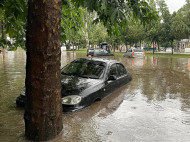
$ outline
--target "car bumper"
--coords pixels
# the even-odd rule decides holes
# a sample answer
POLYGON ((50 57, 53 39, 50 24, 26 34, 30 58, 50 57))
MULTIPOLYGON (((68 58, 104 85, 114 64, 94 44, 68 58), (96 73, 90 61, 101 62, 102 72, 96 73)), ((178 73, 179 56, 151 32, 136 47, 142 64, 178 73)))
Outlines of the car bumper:
MULTIPOLYGON (((75 105, 66 105, 62 104, 63 112, 65 113, 79 111, 79 110, 84 108, 87 106, 75 105)), ((25 96, 21 95, 17 97, 16 101, 16 105, 19 107, 24 107, 25 106, 25 102, 26 100, 25 96)))

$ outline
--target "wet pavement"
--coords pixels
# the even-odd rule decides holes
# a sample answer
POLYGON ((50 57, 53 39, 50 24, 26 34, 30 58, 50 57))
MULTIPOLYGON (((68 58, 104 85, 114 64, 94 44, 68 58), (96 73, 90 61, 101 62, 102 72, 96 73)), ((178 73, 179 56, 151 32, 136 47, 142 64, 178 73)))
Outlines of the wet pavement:
MULTIPOLYGON (((143 142, 186 142, 190 141, 190 59, 175 58, 147 57, 144 59, 135 59, 119 57, 114 58, 124 64, 128 71, 132 72, 133 79, 130 83, 117 90, 101 101, 96 102, 89 107, 81 111, 67 114, 63 114, 63 132, 55 139, 52 142, 102 142, 143 142)), ((15 100, 24 85, 25 77, 25 62, 26 58, 24 50, 15 51, 10 51, 4 55, 0 54, 0 142, 19 142, 26 141, 24 135, 24 122, 23 118, 24 110, 16 107, 15 100)), ((74 59, 81 57, 85 57, 85 54, 78 54, 70 52, 62 52, 62 60, 61 65, 62 67, 74 59)))

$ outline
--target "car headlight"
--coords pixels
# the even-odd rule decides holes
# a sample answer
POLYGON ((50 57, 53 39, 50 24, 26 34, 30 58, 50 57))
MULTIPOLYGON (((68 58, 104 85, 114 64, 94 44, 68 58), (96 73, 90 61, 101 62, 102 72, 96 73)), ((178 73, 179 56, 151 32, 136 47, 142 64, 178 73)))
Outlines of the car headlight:
POLYGON ((75 105, 81 102, 81 98, 82 100, 81 96, 75 95, 70 95, 72 96, 67 96, 62 98, 62 104, 71 105, 75 105))

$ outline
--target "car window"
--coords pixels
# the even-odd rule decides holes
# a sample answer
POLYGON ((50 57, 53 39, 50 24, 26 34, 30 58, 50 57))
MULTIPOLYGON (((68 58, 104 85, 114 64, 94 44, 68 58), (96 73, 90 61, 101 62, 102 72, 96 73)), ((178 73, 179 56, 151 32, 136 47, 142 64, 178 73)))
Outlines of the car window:
POLYGON ((99 53, 99 50, 94 50, 95 53, 99 53))
POLYGON ((109 75, 107 76, 115 75, 117 78, 118 74, 117 72, 117 68, 116 64, 113 64, 110 68, 109 75))
POLYGON ((120 64, 117 64, 117 68, 119 76, 122 76, 126 74, 127 72, 124 66, 120 64))
POLYGON ((100 54, 101 52, 101 50, 95 50, 94 53, 96 54, 100 54))
POLYGON ((105 50, 104 49, 104 53, 108 54, 107 53, 109 52, 105 50))
POLYGON ((94 53, 94 50, 89 50, 88 53, 94 53))
POLYGON ((106 64, 104 62, 96 61, 83 61, 79 60, 79 61, 72 62, 62 69, 61 73, 67 75, 80 76, 78 77, 92 78, 96 79, 100 78, 103 73, 105 69, 106 64))
MULTIPOLYGON (((101 54, 105 54, 105 50, 101 49, 97 49, 99 50, 95 50, 94 52, 96 55, 101 54)), ((106 52, 107 52, 107 51, 106 50, 106 52)))
POLYGON ((143 50, 139 49, 135 49, 132 51, 137 52, 143 52, 143 50))

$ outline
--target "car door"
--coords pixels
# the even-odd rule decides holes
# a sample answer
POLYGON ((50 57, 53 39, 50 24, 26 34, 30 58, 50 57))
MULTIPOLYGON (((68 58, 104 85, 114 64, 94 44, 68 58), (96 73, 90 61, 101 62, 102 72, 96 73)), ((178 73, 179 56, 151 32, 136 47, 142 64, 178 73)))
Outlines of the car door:
POLYGON ((117 64, 118 77, 117 81, 118 83, 118 87, 120 87, 127 83, 128 81, 129 83, 129 79, 128 74, 125 68, 122 64, 118 63, 117 64))
POLYGON ((105 81, 105 85, 104 92, 105 96, 109 94, 115 90, 118 86, 118 81, 117 83, 118 78, 118 74, 116 62, 114 65, 113 63, 109 69, 107 76, 107 80, 105 81), (108 80, 109 76, 111 76, 111 75, 116 77, 116 80, 108 80))

